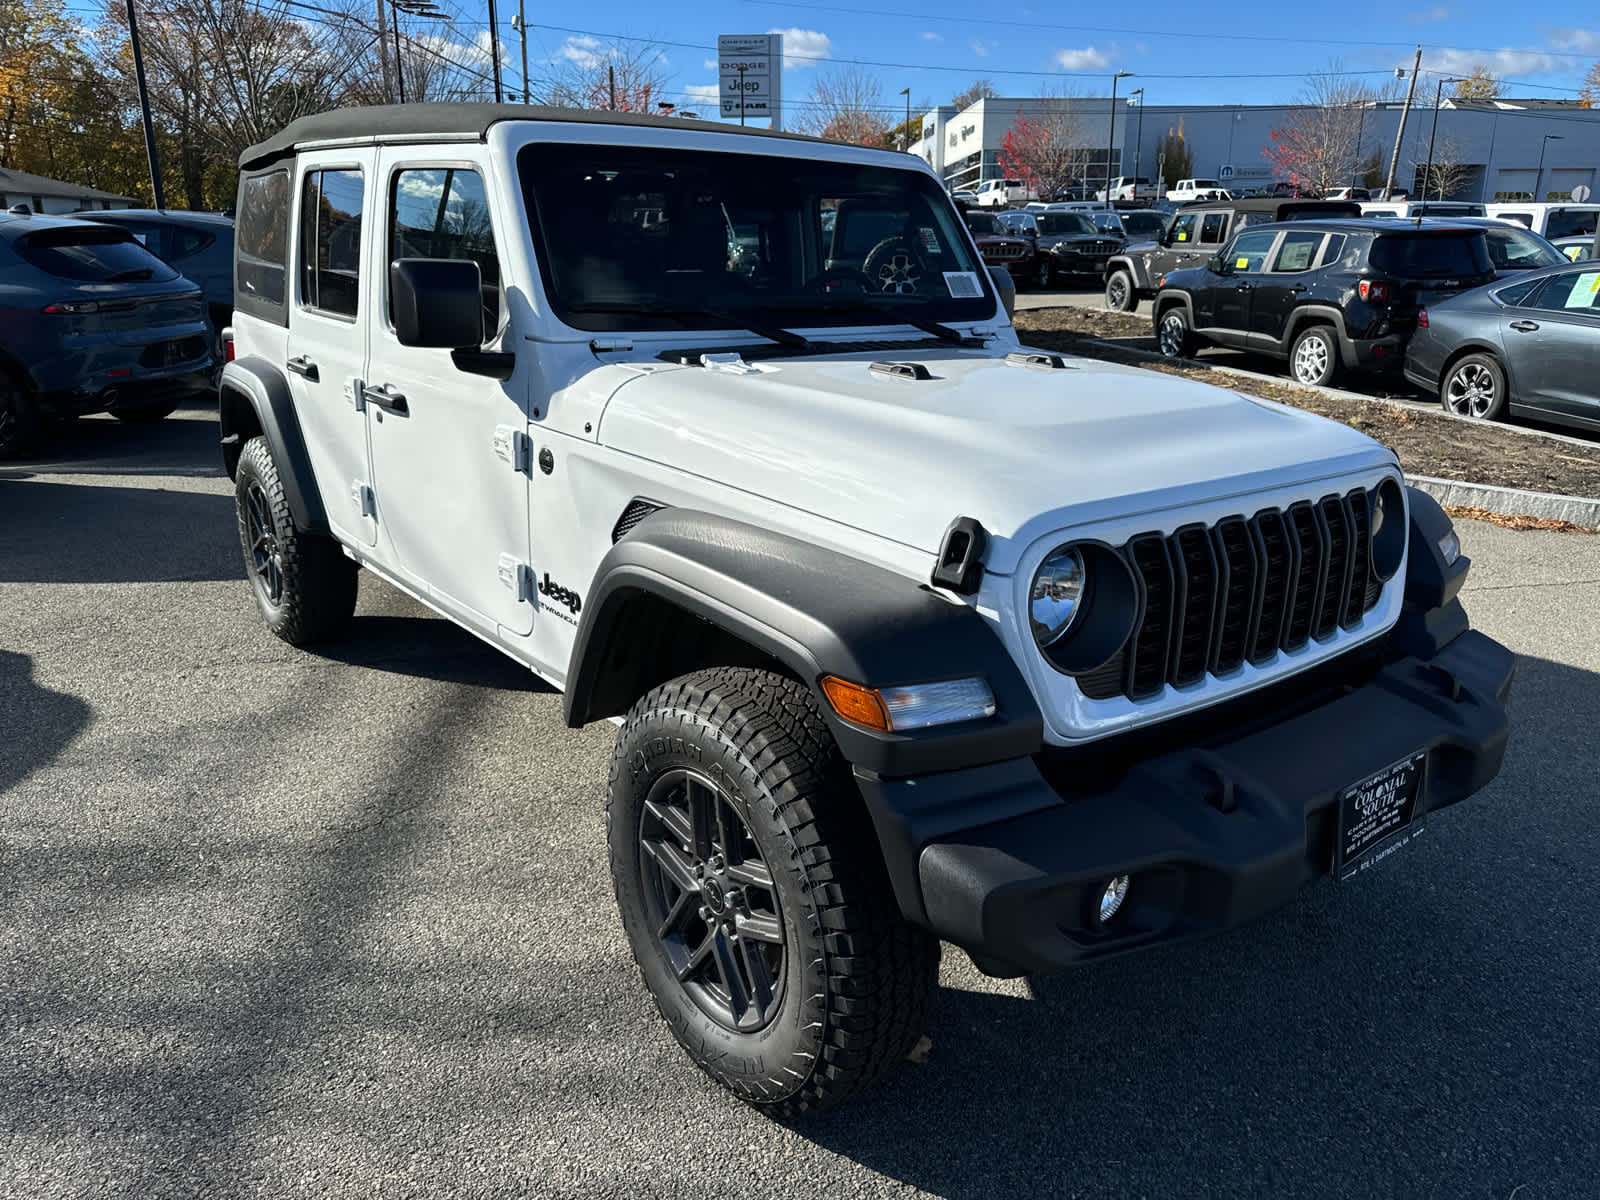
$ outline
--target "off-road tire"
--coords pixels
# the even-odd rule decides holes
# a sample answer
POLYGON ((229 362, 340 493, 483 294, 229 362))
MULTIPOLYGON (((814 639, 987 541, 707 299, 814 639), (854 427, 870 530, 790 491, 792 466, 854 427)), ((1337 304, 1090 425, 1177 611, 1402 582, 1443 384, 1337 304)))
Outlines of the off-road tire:
POLYGON ((611 758, 607 817, 611 867, 621 919, 646 986, 677 1039, 697 1065, 741 1098, 776 1118, 789 1118, 828 1109, 894 1072, 921 1035, 940 960, 938 939, 906 922, 898 909, 861 800, 813 697, 802 684, 769 670, 719 667, 686 675, 651 690, 628 713, 611 758), (686 772, 711 783, 742 822, 771 875, 769 893, 783 926, 781 970, 771 991, 773 1016, 760 1028, 744 1033, 713 1017, 679 980, 655 914, 661 903, 646 876, 653 858, 643 847, 648 797, 686 772))
POLYGON ((1340 364, 1338 340, 1334 328, 1328 325, 1317 324, 1305 327, 1294 339, 1290 351, 1289 364, 1291 376, 1299 383, 1312 386, 1330 386, 1339 374, 1340 364))
POLYGON ((298 530, 286 501, 281 477, 264 438, 256 437, 245 443, 238 462, 235 480, 237 519, 246 572, 261 615, 272 634, 295 646, 306 646, 344 632, 354 612, 358 590, 358 568, 331 538, 298 530))
POLYGON ((1124 312, 1133 311, 1138 305, 1137 293, 1132 276, 1125 270, 1119 269, 1112 272, 1106 282, 1105 307, 1111 311, 1124 312))
POLYGON ((1188 319, 1187 312, 1181 304, 1173 304, 1162 312, 1157 324, 1157 337, 1158 347, 1163 357, 1172 360, 1190 357, 1195 351, 1197 343, 1188 319))
POLYGON ((177 409, 183 402, 185 398, 182 394, 164 398, 140 405, 113 409, 111 414, 122 422, 136 425, 151 424, 163 420, 177 409))
POLYGON ((1490 421, 1498 419, 1505 413, 1509 398, 1508 384, 1504 368, 1491 354, 1479 352, 1467 355, 1451 363, 1442 378, 1439 391, 1441 407, 1447 412, 1477 420, 1490 421))
POLYGON ((4 366, 0 364, 0 461, 18 458, 30 452, 36 443, 40 432, 39 416, 27 383, 4 366))

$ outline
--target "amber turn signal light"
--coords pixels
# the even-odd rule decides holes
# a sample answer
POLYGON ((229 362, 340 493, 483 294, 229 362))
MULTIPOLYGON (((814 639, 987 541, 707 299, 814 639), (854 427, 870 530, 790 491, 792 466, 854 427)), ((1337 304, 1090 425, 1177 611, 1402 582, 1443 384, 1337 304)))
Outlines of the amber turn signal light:
POLYGON ((888 713, 877 690, 864 687, 831 675, 822 677, 821 687, 829 703, 840 717, 870 728, 887 732, 890 728, 888 713))

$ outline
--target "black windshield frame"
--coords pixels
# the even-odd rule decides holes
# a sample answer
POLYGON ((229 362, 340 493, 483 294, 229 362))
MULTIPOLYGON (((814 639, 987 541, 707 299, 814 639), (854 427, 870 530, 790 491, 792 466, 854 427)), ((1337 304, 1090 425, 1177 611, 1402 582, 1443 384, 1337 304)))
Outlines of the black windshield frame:
POLYGON ((999 303, 958 211, 935 179, 921 170, 834 160, 700 149, 533 141, 520 149, 516 164, 549 310, 571 328, 589 331, 673 331, 732 328, 742 323, 781 320, 811 326, 883 325, 902 320, 969 322, 993 319, 999 303), (888 241, 909 242, 924 268, 910 291, 867 291, 859 276, 872 251, 853 244, 865 236, 873 251, 888 241), (959 286, 971 297, 951 294, 959 286))

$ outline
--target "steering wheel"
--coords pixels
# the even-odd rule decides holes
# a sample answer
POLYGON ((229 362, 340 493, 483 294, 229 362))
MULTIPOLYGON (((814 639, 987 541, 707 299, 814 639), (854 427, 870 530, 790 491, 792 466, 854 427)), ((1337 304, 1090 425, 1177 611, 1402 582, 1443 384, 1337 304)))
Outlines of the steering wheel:
POLYGON ((892 235, 876 245, 866 254, 861 272, 869 278, 869 291, 879 294, 914 295, 919 293, 922 283, 929 273, 929 268, 908 239, 900 235, 892 235))
POLYGON ((829 290, 829 284, 833 282, 848 282, 856 284, 864 292, 874 291, 871 278, 862 271, 853 267, 835 265, 825 268, 805 283, 806 291, 820 290, 825 292, 829 290))

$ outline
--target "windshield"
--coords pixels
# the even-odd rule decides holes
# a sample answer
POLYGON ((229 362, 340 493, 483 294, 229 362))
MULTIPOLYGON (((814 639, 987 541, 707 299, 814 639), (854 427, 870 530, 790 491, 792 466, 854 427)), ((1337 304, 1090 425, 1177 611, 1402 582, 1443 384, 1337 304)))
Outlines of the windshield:
POLYGON ((974 236, 1004 236, 1008 231, 996 215, 988 213, 968 212, 963 215, 967 226, 974 236))
POLYGON ((1553 239, 1563 237, 1582 235, 1593 235, 1596 229, 1597 217, 1597 210, 1591 209, 1562 208, 1550 210, 1547 215, 1545 237, 1553 239))
POLYGON ((1385 234, 1374 241, 1370 254, 1370 264, 1377 270, 1402 278, 1474 277, 1492 273, 1492 267, 1484 239, 1478 232, 1470 234, 1450 235, 1416 234, 1385 234))
POLYGON ((934 180, 914 170, 765 155, 576 144, 531 144, 520 150, 518 166, 551 306, 567 324, 583 329, 731 328, 762 319, 762 314, 807 313, 805 324, 861 323, 865 312, 889 310, 909 320, 975 320, 993 316, 996 302, 951 204, 934 180))
POLYGON ((1490 259, 1497 270, 1524 270, 1563 264, 1567 260, 1555 249, 1533 234, 1513 227, 1485 229, 1490 259))
POLYGON ((177 272, 145 249, 127 229, 85 223, 81 228, 67 227, 45 228, 18 239, 14 246, 24 261, 59 278, 88 282, 165 281, 177 278, 177 272))
POLYGON ((1165 229, 1168 218, 1166 214, 1152 212, 1134 212, 1122 214, 1121 219, 1125 230, 1130 236, 1144 238, 1159 238, 1165 229))
POLYGON ((1069 213, 1065 214, 1045 214, 1038 217, 1037 222, 1041 234, 1048 235, 1095 234, 1097 230, 1093 222, 1084 214, 1069 213))

